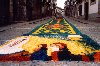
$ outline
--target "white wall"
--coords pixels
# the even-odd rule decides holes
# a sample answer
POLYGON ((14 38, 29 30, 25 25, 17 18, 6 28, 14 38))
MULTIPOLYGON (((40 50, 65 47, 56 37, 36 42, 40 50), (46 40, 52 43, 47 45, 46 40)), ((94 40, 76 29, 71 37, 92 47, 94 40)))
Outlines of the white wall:
POLYGON ((90 0, 89 1, 89 14, 96 13, 98 13, 98 0, 96 0, 96 4, 90 5, 90 0))

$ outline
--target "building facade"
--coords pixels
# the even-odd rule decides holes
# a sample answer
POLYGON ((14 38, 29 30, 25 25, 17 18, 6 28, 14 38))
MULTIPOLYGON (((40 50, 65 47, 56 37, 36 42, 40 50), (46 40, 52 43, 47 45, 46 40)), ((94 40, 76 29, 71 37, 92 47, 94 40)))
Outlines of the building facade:
POLYGON ((1 25, 5 24, 17 21, 24 21, 37 19, 42 18, 48 16, 52 16, 52 11, 53 5, 52 7, 54 1, 55 2, 54 0, 0 0, 0 24, 3 24, 1 25))
POLYGON ((87 20, 89 19, 90 20, 94 20, 99 18, 100 16, 100 12, 99 14, 100 10, 100 0, 83 0, 82 2, 78 4, 78 16, 87 20))
POLYGON ((66 0, 65 3, 65 7, 64 8, 66 17, 67 16, 73 17, 77 14, 75 13, 76 11, 76 0, 66 0))
MULTIPOLYGON (((85 19, 85 20, 99 20, 100 17, 100 0, 76 0, 76 2, 75 5, 72 7, 72 9, 69 10, 68 8, 66 10, 68 9, 70 14, 70 10, 72 10, 72 14, 71 15, 73 15, 73 17, 80 18, 80 19, 85 19)), ((67 7, 67 6, 66 6, 67 7)), ((65 12, 66 13, 66 12, 65 12)), ((68 12, 67 12, 68 13, 68 12)))

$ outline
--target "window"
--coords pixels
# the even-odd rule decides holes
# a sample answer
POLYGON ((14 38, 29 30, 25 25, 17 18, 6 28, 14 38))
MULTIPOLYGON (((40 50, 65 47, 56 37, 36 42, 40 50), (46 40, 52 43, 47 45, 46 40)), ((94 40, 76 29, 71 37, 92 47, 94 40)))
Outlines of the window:
POLYGON ((91 2, 90 1, 91 4, 89 5, 93 5, 96 4, 96 0, 90 0, 91 2))

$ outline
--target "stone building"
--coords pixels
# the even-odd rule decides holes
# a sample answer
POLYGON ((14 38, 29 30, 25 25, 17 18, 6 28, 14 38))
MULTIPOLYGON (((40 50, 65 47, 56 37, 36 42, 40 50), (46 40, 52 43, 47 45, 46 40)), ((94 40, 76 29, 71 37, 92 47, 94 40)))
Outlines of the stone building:
POLYGON ((85 0, 81 1, 77 6, 78 6, 78 16, 85 19, 85 20, 89 20, 87 19, 92 20, 98 20, 100 16, 100 0, 85 0))
POLYGON ((19 21, 19 22, 22 21, 32 20, 44 17, 48 16, 52 16, 52 4, 53 0, 0 0, 0 24, 3 24, 1 25, 5 24, 9 23, 8 24, 12 22, 19 21))
POLYGON ((42 17, 47 16, 51 16, 52 14, 52 1, 54 0, 43 0, 42 5, 43 3, 42 10, 42 17))
POLYGON ((0 0, 0 25, 4 23, 8 23, 9 17, 10 17, 9 14, 10 14, 9 11, 10 13, 9 9, 10 11, 9 6, 9 0, 0 0))
POLYGON ((67 16, 73 17, 77 14, 75 13, 76 11, 76 0, 66 0, 65 3, 65 7, 64 8, 66 17, 67 16))
POLYGON ((70 2, 74 2, 72 0, 68 0, 64 3, 67 3, 64 5, 66 5, 65 9, 65 13, 68 17, 68 15, 74 17, 87 20, 100 20, 100 0, 78 0, 74 1, 77 2, 72 5, 70 5, 70 2), (69 2, 68 3, 68 1, 69 1, 69 2), (72 8, 71 9, 71 7, 72 7, 72 8))

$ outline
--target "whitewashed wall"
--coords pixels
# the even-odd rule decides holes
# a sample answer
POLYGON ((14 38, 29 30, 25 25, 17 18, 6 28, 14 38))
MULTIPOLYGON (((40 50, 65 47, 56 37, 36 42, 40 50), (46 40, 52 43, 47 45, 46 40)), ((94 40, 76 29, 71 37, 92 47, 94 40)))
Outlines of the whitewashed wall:
POLYGON ((89 14, 98 13, 98 0, 96 0, 96 4, 91 5, 90 2, 90 0, 89 1, 89 14))

